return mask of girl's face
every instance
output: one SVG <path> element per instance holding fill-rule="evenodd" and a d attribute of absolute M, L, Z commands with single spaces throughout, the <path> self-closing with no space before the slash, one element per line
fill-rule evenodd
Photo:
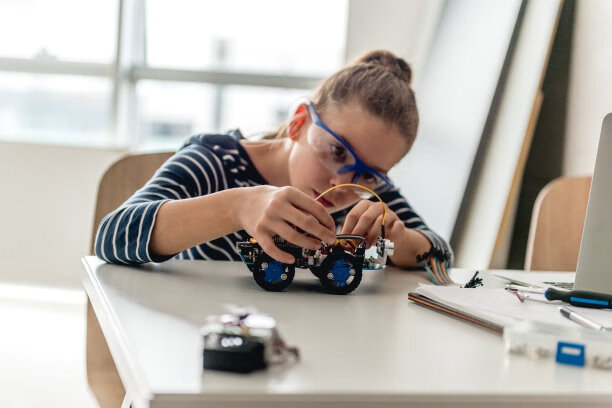
<path fill-rule="evenodd" d="M 332 169 L 334 160 L 338 163 L 337 168 L 354 161 L 351 154 L 343 148 L 340 142 L 334 145 L 337 140 L 322 127 L 314 123 L 307 109 L 304 105 L 298 109 L 305 119 L 291 138 L 293 142 L 290 151 L 288 164 L 290 184 L 307 194 L 315 198 L 327 189 L 336 185 L 353 182 L 355 171 L 350 171 L 339 174 L 336 169 Z M 389 125 L 370 113 L 364 110 L 358 104 L 354 103 L 340 107 L 333 105 L 328 107 L 325 112 L 318 114 L 324 124 L 347 144 L 364 164 L 384 176 L 404 155 L 408 148 L 407 143 L 397 128 Z M 360 200 L 363 191 L 349 188 L 339 188 L 328 193 L 320 201 L 331 212 L 338 211 L 351 205 Z M 325 154 L 331 154 L 331 160 L 322 159 L 320 146 L 324 145 L 331 150 Z M 368 172 L 360 178 L 360 185 L 368 182 Z"/>

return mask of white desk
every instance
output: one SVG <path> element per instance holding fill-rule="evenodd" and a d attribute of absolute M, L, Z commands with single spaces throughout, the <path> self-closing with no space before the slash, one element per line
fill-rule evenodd
<path fill-rule="evenodd" d="M 342 296 L 327 295 L 309 271 L 298 269 L 293 283 L 284 293 L 265 292 L 258 287 L 245 266 L 238 262 L 171 261 L 162 264 L 130 267 L 106 264 L 94 257 L 86 257 L 83 281 L 124 384 L 136 407 L 298 407 L 449 406 L 458 407 L 489 406 L 612 406 L 612 372 L 579 368 L 506 355 L 500 335 L 421 307 L 407 300 L 407 293 L 426 280 L 424 273 L 388 268 L 384 271 L 364 271 L 364 281 L 353 294 Z M 244 375 L 202 370 L 202 346 L 199 329 L 206 315 L 225 313 L 227 304 L 250 305 L 277 318 L 281 334 L 289 345 L 297 345 L 303 358 L 299 363 Z"/>

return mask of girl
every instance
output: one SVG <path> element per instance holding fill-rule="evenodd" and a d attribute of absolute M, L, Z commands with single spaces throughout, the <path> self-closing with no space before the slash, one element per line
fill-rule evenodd
<path fill-rule="evenodd" d="M 433 248 L 451 253 L 447 243 L 427 227 L 387 177 L 387 173 L 410 149 L 416 137 L 418 117 L 414 94 L 411 88 L 411 69 L 405 61 L 386 51 L 372 51 L 333 75 L 322 83 L 311 100 L 299 104 L 288 122 L 276 132 L 257 142 L 246 141 L 237 130 L 224 135 L 195 135 L 158 170 L 151 180 L 125 203 L 104 218 L 98 229 L 95 247 L 96 254 L 107 262 L 126 263 L 161 262 L 171 258 L 190 259 L 240 260 L 235 243 L 254 237 L 268 255 L 280 262 L 291 264 L 295 258 L 274 245 L 273 237 L 277 235 L 301 247 L 319 249 L 322 241 L 333 244 L 337 233 L 365 236 L 372 245 L 380 233 L 381 203 L 364 199 L 356 189 L 338 188 L 318 200 L 318 196 L 329 188 L 344 183 L 360 184 L 377 192 L 388 207 L 386 222 L 386 237 L 395 243 L 395 253 L 390 259 L 396 266 L 416 267 L 416 256 Z"/>

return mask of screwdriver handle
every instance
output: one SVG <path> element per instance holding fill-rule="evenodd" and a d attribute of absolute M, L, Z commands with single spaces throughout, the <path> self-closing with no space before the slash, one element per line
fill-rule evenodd
<path fill-rule="evenodd" d="M 601 293 L 578 290 L 567 291 L 554 288 L 548 288 L 544 294 L 547 300 L 560 300 L 575 306 L 591 308 L 612 308 L 612 295 Z"/>

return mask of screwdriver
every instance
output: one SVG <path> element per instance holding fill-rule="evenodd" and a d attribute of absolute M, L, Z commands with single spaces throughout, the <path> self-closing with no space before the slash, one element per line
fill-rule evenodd
<path fill-rule="evenodd" d="M 515 285 L 508 285 L 506 288 L 514 291 L 536 293 L 543 294 L 546 299 L 550 301 L 559 300 L 575 306 L 590 308 L 612 308 L 612 295 L 603 293 L 580 290 L 567 290 L 550 287 L 546 289 L 528 288 Z"/>

